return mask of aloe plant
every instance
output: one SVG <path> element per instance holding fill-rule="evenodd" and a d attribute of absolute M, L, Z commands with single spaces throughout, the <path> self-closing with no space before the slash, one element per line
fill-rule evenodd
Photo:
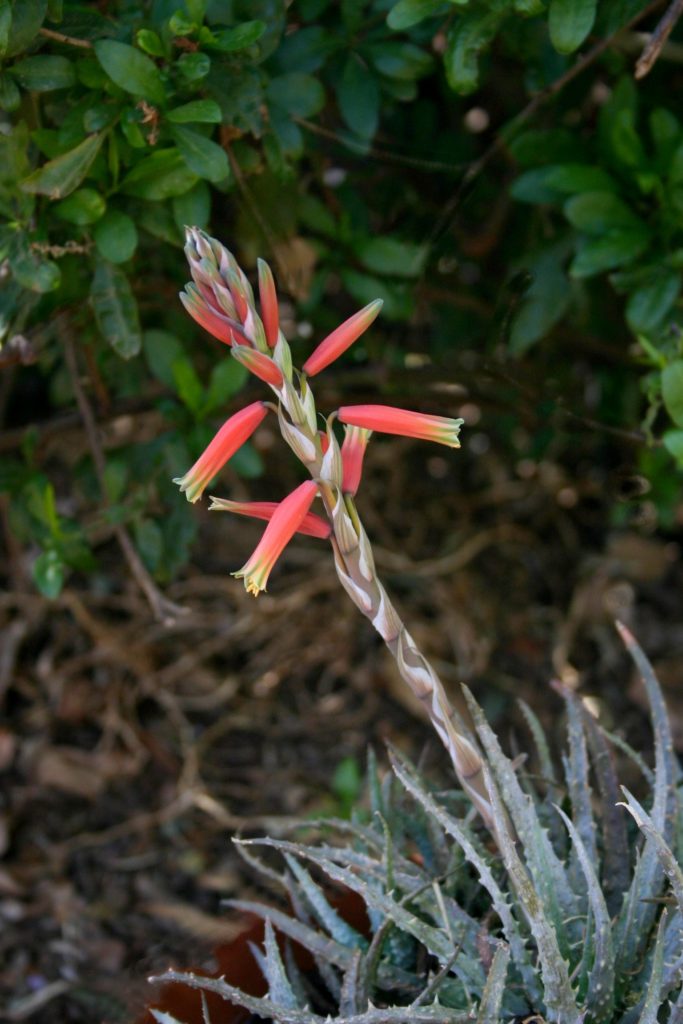
<path fill-rule="evenodd" d="M 458 447 L 459 420 L 381 406 L 341 406 L 320 430 L 310 379 L 341 355 L 377 317 L 380 304 L 372 302 L 320 343 L 298 372 L 279 325 L 274 282 L 266 264 L 259 265 L 260 317 L 249 283 L 230 252 L 194 228 L 186 245 L 193 278 L 182 299 L 191 315 L 276 394 L 277 406 L 258 401 L 230 418 L 195 464 L 178 482 L 190 501 L 198 500 L 211 479 L 271 410 L 277 414 L 283 438 L 311 476 L 279 503 L 214 500 L 214 508 L 269 520 L 261 542 L 238 575 L 252 594 L 262 592 L 278 556 L 297 531 L 331 541 L 341 586 L 384 639 L 404 680 L 422 701 L 454 767 L 462 791 L 440 795 L 402 755 L 392 751 L 392 772 L 380 779 L 374 756 L 369 762 L 369 820 L 325 822 L 323 842 L 267 838 L 238 842 L 238 850 L 284 890 L 283 908 L 233 900 L 233 908 L 261 916 L 265 922 L 264 950 L 255 952 L 269 991 L 258 998 L 223 981 L 172 971 L 162 978 L 213 992 L 277 1024 L 407 1024 L 427 1022 L 492 1024 L 523 1019 L 571 1024 L 683 1024 L 683 832 L 679 773 L 663 698 L 652 668 L 630 632 L 617 625 L 646 685 L 654 735 L 654 770 L 630 751 L 644 774 L 644 795 L 619 789 L 610 740 L 573 692 L 561 689 L 567 712 L 567 750 L 559 773 L 540 723 L 531 708 L 523 706 L 541 771 L 530 775 L 507 757 L 473 696 L 466 691 L 476 737 L 454 715 L 442 683 L 409 634 L 377 576 L 370 546 L 354 502 L 370 431 L 397 433 Z M 329 895 L 335 885 L 354 892 L 364 902 L 368 924 L 362 931 L 351 926 Z M 299 945 L 312 956 L 316 972 L 302 973 L 292 948 Z M 282 859 L 277 871 L 254 852 L 261 845 Z M 334 430 L 335 417 L 346 427 L 341 448 Z M 315 497 L 320 497 L 325 518 L 310 511 Z M 167 1012 L 151 1011 L 162 1024 L 174 1024 Z"/>
<path fill-rule="evenodd" d="M 567 748 L 559 768 L 552 760 L 550 746 L 531 707 L 523 706 L 537 760 L 533 772 L 507 758 L 475 699 L 466 691 L 483 757 L 493 819 L 489 835 L 475 825 L 466 792 L 437 791 L 403 755 L 391 750 L 391 771 L 381 778 L 373 754 L 368 759 L 368 816 L 351 822 L 325 820 L 321 839 L 313 842 L 295 837 L 235 840 L 244 856 L 282 886 L 283 907 L 237 900 L 231 906 L 266 920 L 264 949 L 256 952 L 269 992 L 259 999 L 219 980 L 173 971 L 162 977 L 215 993 L 259 1016 L 283 1024 L 403 1024 L 426 1022 L 491 1024 L 529 1019 L 567 1024 L 681 1024 L 683 1020 L 683 828 L 681 777 L 662 694 L 651 666 L 630 632 L 618 626 L 647 688 L 654 739 L 654 769 L 633 753 L 644 780 L 638 798 L 618 785 L 612 741 L 573 692 L 561 688 L 567 719 Z M 339 885 L 361 896 L 367 912 L 368 928 L 359 933 L 344 920 L 329 893 Z M 310 951 L 316 972 L 302 973 L 291 950 L 296 944 Z M 275 852 L 282 862 L 278 870 L 258 856 L 259 847 Z M 170 1024 L 173 1018 L 158 1012 L 157 1020 Z"/>

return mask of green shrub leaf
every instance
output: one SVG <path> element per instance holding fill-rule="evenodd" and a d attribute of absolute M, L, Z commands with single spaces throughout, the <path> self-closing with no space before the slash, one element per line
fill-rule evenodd
<path fill-rule="evenodd" d="M 395 31 L 403 31 L 440 12 L 445 6 L 442 0 L 399 0 L 390 11 L 387 17 L 387 25 Z"/>
<path fill-rule="evenodd" d="M 91 165 L 100 149 L 104 136 L 98 133 L 88 137 L 73 149 L 49 161 L 22 181 L 20 187 L 24 192 L 45 194 L 52 199 L 61 199 L 74 191 L 87 175 Z"/>
<path fill-rule="evenodd" d="M 426 247 L 410 242 L 402 241 L 393 237 L 385 236 L 369 239 L 359 243 L 356 248 L 357 255 L 363 265 L 369 270 L 377 273 L 408 278 L 418 276 L 423 269 L 427 255 Z"/>
<path fill-rule="evenodd" d="M 202 99 L 189 102 L 181 106 L 168 111 L 167 119 L 175 124 L 196 123 L 220 123 L 222 118 L 220 107 L 213 99 Z"/>
<path fill-rule="evenodd" d="M 109 210 L 97 224 L 93 232 L 93 236 L 99 253 L 104 259 L 116 264 L 125 262 L 132 257 L 137 247 L 138 239 L 137 229 L 133 220 L 126 214 L 117 210 Z"/>
<path fill-rule="evenodd" d="M 40 554 L 33 564 L 32 573 L 33 579 L 41 593 L 49 599 L 54 599 L 59 596 L 63 586 L 65 574 L 65 566 L 57 551 L 53 549 L 49 549 Z"/>
<path fill-rule="evenodd" d="M 179 151 L 188 168 L 200 177 L 214 183 L 222 181 L 229 177 L 231 173 L 227 155 L 219 145 L 194 130 L 176 125 L 171 130 Z"/>
<path fill-rule="evenodd" d="M 635 333 L 648 334 L 656 330 L 670 311 L 678 296 L 681 288 L 681 274 L 668 270 L 661 270 L 651 281 L 635 290 L 629 297 L 626 308 L 626 318 L 629 325 Z"/>
<path fill-rule="evenodd" d="M 97 323 L 102 335 L 120 356 L 127 359 L 137 355 L 140 350 L 142 341 L 140 330 L 137 304 L 128 279 L 119 267 L 108 261 L 102 259 L 97 261 L 90 296 Z"/>
<path fill-rule="evenodd" d="M 662 372 L 662 393 L 665 407 L 675 424 L 683 428 L 683 359 L 678 359 L 668 364 Z"/>
<path fill-rule="evenodd" d="M 189 168 L 178 149 L 172 148 L 154 152 L 133 167 L 122 181 L 121 190 L 125 193 L 142 199 L 159 201 L 184 194 L 196 184 L 198 176 Z"/>
<path fill-rule="evenodd" d="M 33 91 L 50 91 L 68 88 L 75 84 L 76 78 L 73 63 L 65 57 L 53 55 L 45 55 L 41 54 L 25 58 L 13 65 L 10 71 L 17 79 L 23 88 Z"/>
<path fill-rule="evenodd" d="M 363 138 L 370 139 L 376 134 L 379 118 L 380 94 L 376 77 L 356 55 L 351 54 L 346 62 L 343 73 L 338 83 L 336 93 L 341 113 L 348 127 Z"/>
<path fill-rule="evenodd" d="M 76 191 L 56 205 L 55 212 L 59 217 L 71 223 L 82 226 L 96 222 L 104 213 L 106 208 L 106 202 L 102 195 L 94 189 L 84 188 Z"/>
<path fill-rule="evenodd" d="M 548 14 L 550 38 L 556 50 L 561 53 L 571 53 L 581 45 L 590 31 L 594 23 L 597 5 L 597 0 L 551 0 Z"/>
<path fill-rule="evenodd" d="M 150 58 L 138 49 L 128 44 L 109 39 L 104 39 L 94 42 L 94 50 L 98 60 L 110 79 L 123 90 L 158 105 L 163 105 L 165 98 L 165 90 L 159 70 Z"/>

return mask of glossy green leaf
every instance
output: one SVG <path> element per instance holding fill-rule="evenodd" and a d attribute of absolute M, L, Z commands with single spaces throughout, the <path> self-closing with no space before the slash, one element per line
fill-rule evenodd
<path fill-rule="evenodd" d="M 94 51 L 102 67 L 113 82 L 125 91 L 159 105 L 164 104 L 165 90 L 159 70 L 149 57 L 138 49 L 125 43 L 110 39 L 101 39 L 94 42 Z"/>
<path fill-rule="evenodd" d="M 197 183 L 197 175 L 190 170 L 177 148 L 156 151 L 134 166 L 124 179 L 120 187 L 124 193 L 148 200 L 164 200 L 185 193 Z"/>
<path fill-rule="evenodd" d="M 7 31 L 7 38 L 4 56 L 11 57 L 23 52 L 36 37 L 44 21 L 47 11 L 47 0 L 17 0 L 11 6 L 11 22 L 8 28 L 5 20 L 5 27 Z"/>
<path fill-rule="evenodd" d="M 411 43 L 405 42 L 374 43 L 366 49 L 371 62 L 380 73 L 390 78 L 413 81 L 418 79 L 429 73 L 433 66 L 433 58 L 427 51 Z"/>
<path fill-rule="evenodd" d="M 93 236 L 99 253 L 104 259 L 116 264 L 125 262 L 132 257 L 137 247 L 138 238 L 137 230 L 134 222 L 127 214 L 117 210 L 109 210 L 96 225 L 93 232 Z"/>
<path fill-rule="evenodd" d="M 203 229 L 207 227 L 209 220 L 211 208 L 211 192 L 205 181 L 198 181 L 194 187 L 180 196 L 173 198 L 172 203 L 173 215 L 180 233 L 184 236 L 184 230 L 186 226 L 195 226 Z"/>
<path fill-rule="evenodd" d="M 667 365 L 662 372 L 662 394 L 665 407 L 675 424 L 679 427 L 683 427 L 683 359 L 677 359 Z"/>
<path fill-rule="evenodd" d="M 249 375 L 248 369 L 233 359 L 224 359 L 215 366 L 212 372 L 206 400 L 206 412 L 210 412 L 223 406 L 244 386 Z"/>
<path fill-rule="evenodd" d="M 479 59 L 482 52 L 491 42 L 495 34 L 502 15 L 488 11 L 463 14 L 453 21 L 448 33 L 446 49 L 444 53 L 444 67 L 448 83 L 451 89 L 460 94 L 468 94 L 475 90 L 479 82 Z"/>
<path fill-rule="evenodd" d="M 57 263 L 47 259 L 35 252 L 29 251 L 13 260 L 11 265 L 13 276 L 23 287 L 38 293 L 46 293 L 54 290 L 59 286 L 61 279 L 61 272 Z"/>
<path fill-rule="evenodd" d="M 48 549 L 38 556 L 33 564 L 32 573 L 33 579 L 40 592 L 49 599 L 54 599 L 59 596 L 63 586 L 65 575 L 65 566 L 57 551 L 53 549 Z"/>
<path fill-rule="evenodd" d="M 188 168 L 199 177 L 215 183 L 228 179 L 231 173 L 227 155 L 219 145 L 198 132 L 180 125 L 172 126 L 171 131 L 179 151 Z"/>
<path fill-rule="evenodd" d="M 11 112 L 17 109 L 21 101 L 21 94 L 19 88 L 10 76 L 6 74 L 0 74 L 0 109 L 7 112 Z"/>
<path fill-rule="evenodd" d="M 95 134 L 88 137 L 76 147 L 44 164 L 21 182 L 20 187 L 24 192 L 45 194 L 52 199 L 61 199 L 76 189 L 86 176 L 101 146 L 104 136 L 100 134 Z"/>
<path fill-rule="evenodd" d="M 148 29 L 140 29 L 136 34 L 135 39 L 139 48 L 152 57 L 160 58 L 165 56 L 165 51 L 164 46 L 158 34 L 152 30 Z"/>
<path fill-rule="evenodd" d="M 163 330 L 152 329 L 144 332 L 143 339 L 143 351 L 151 373 L 167 387 L 175 389 L 175 379 L 173 373 L 173 364 L 184 357 L 184 351 L 181 343 L 175 335 Z M 225 360 L 230 364 L 232 360 Z"/>
<path fill-rule="evenodd" d="M 12 21 L 12 12 L 10 0 L 0 0 L 0 57 L 4 54 L 7 49 Z"/>
<path fill-rule="evenodd" d="M 220 107 L 214 100 L 207 99 L 192 101 L 168 111 L 167 119 L 175 124 L 196 123 L 220 123 L 222 118 Z"/>
<path fill-rule="evenodd" d="M 669 430 L 664 432 L 662 439 L 664 446 L 677 462 L 682 469 L 683 467 L 683 429 Z"/>
<path fill-rule="evenodd" d="M 171 367 L 175 389 L 181 401 L 195 415 L 199 413 L 204 403 L 204 390 L 194 367 L 187 357 L 183 355 L 174 361 Z"/>
<path fill-rule="evenodd" d="M 633 332 L 647 334 L 655 330 L 662 322 L 670 311 L 680 292 L 681 286 L 681 275 L 673 271 L 661 270 L 652 280 L 638 288 L 631 294 L 626 306 L 626 319 Z"/>
<path fill-rule="evenodd" d="M 237 52 L 252 46 L 262 37 L 267 27 L 265 22 L 260 20 L 252 20 L 230 28 L 212 32 L 210 41 L 205 45 L 225 53 Z"/>
<path fill-rule="evenodd" d="M 408 278 L 418 276 L 423 269 L 427 254 L 426 247 L 410 242 L 402 241 L 388 236 L 369 239 L 356 245 L 356 253 L 362 264 L 371 271 L 388 275 Z"/>
<path fill-rule="evenodd" d="M 324 89 L 317 79 L 309 75 L 297 71 L 271 78 L 267 87 L 267 95 L 270 102 L 285 110 L 292 115 L 306 118 L 318 113 L 323 106 L 325 101 Z"/>
<path fill-rule="evenodd" d="M 101 334 L 117 353 L 125 359 L 135 356 L 140 351 L 142 340 L 140 330 L 137 304 L 127 277 L 119 267 L 108 261 L 102 259 L 97 261 L 95 273 L 92 283 L 90 297 L 96 320 Z"/>
<path fill-rule="evenodd" d="M 582 193 L 568 200 L 564 208 L 565 215 L 574 227 L 589 234 L 600 235 L 612 229 L 624 229 L 637 228 L 641 223 L 638 218 L 625 203 L 612 193 L 599 191 Z"/>
<path fill-rule="evenodd" d="M 645 251 L 652 238 L 646 228 L 630 228 L 614 229 L 602 235 L 588 239 L 581 243 L 570 269 L 571 276 L 576 278 L 592 276 L 598 273 L 630 263 Z"/>
<path fill-rule="evenodd" d="M 208 55 L 200 52 L 182 54 L 178 60 L 176 65 L 181 75 L 189 82 L 199 81 L 208 75 L 211 69 L 211 61 Z"/>
<path fill-rule="evenodd" d="M 154 520 L 146 518 L 135 523 L 134 530 L 135 543 L 139 553 L 148 571 L 155 573 L 160 566 L 163 555 L 163 535 L 160 527 Z"/>
<path fill-rule="evenodd" d="M 62 219 L 74 224 L 82 226 L 96 222 L 104 214 L 106 207 L 106 202 L 103 196 L 93 188 L 83 188 L 74 192 L 55 206 L 55 213 Z"/>
<path fill-rule="evenodd" d="M 441 12 L 445 7 L 443 0 L 399 0 L 392 8 L 387 16 L 387 25 L 395 31 L 401 31 L 410 28 L 424 20 Z"/>
<path fill-rule="evenodd" d="M 380 94 L 376 76 L 356 55 L 351 54 L 348 58 L 337 86 L 336 94 L 342 116 L 349 128 L 363 138 L 370 139 L 375 135 L 378 126 L 380 106 Z"/>
<path fill-rule="evenodd" d="M 597 0 L 551 0 L 548 15 L 550 38 L 556 50 L 561 53 L 573 53 L 583 42 L 592 28 L 595 19 L 597 4 Z"/>
<path fill-rule="evenodd" d="M 38 54 L 22 59 L 13 65 L 10 70 L 23 88 L 32 91 L 50 91 L 68 88 L 75 84 L 76 78 L 73 63 L 64 56 Z"/>

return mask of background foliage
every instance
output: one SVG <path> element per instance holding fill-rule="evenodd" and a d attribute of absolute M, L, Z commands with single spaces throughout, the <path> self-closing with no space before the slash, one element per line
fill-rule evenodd
<path fill-rule="evenodd" d="M 665 5 L 622 0 L 320 0 L 162 0 L 85 5 L 57 0 L 0 0 L 0 328 L 5 435 L 0 479 L 10 527 L 31 556 L 35 583 L 47 595 L 57 595 L 69 571 L 91 571 L 100 545 L 117 530 L 128 530 L 147 570 L 162 583 L 172 579 L 188 558 L 196 521 L 168 481 L 194 461 L 245 381 L 243 372 L 184 315 L 176 296 L 186 278 L 182 226 L 196 223 L 227 242 L 249 266 L 262 254 L 276 271 L 289 338 L 303 348 L 360 304 L 383 297 L 383 319 L 352 355 L 350 386 L 358 388 L 384 364 L 383 389 L 419 406 L 424 386 L 444 385 L 444 411 L 455 414 L 452 381 L 462 381 L 475 398 L 482 366 L 497 384 L 486 430 L 499 432 L 515 458 L 540 457 L 557 436 L 557 410 L 583 421 L 582 444 L 596 423 L 636 443 L 631 463 L 650 479 L 661 525 L 672 526 L 683 460 L 683 353 L 679 296 L 683 263 L 683 128 L 675 112 L 681 53 L 675 30 L 648 76 L 635 81 L 634 63 Z M 83 414 L 84 400 L 103 430 L 104 452 L 82 445 L 55 459 L 49 440 Z M 233 464 L 237 473 L 259 476 L 262 456 L 247 444 Z"/>

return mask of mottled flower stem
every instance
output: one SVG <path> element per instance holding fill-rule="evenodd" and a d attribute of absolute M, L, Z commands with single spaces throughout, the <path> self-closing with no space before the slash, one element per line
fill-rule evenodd
<path fill-rule="evenodd" d="M 310 467 L 332 527 L 331 541 L 337 574 L 344 589 L 355 605 L 370 621 L 395 659 L 400 675 L 425 709 L 432 724 L 447 750 L 458 779 L 486 823 L 493 826 L 490 800 L 481 758 L 471 741 L 454 723 L 454 712 L 438 674 L 421 652 L 401 619 L 378 576 L 370 542 L 361 522 L 353 497 L 342 493 L 341 482 L 342 467 L 336 440 L 328 426 L 329 447 L 320 467 Z M 305 437 L 311 444 L 314 440 L 306 424 L 289 424 L 292 431 Z M 292 437 L 289 444 L 297 451 L 296 441 Z"/>

